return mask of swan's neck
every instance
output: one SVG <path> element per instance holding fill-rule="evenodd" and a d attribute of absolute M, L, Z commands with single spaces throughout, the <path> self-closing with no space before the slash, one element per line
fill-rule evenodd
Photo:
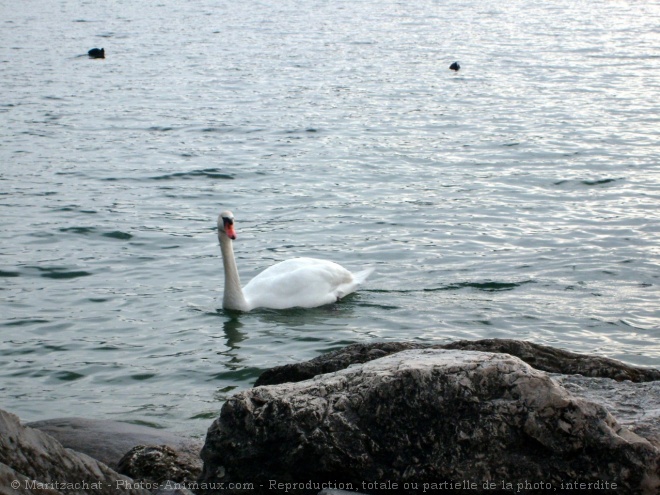
<path fill-rule="evenodd" d="M 225 235 L 220 235 L 219 237 L 223 261 L 225 280 L 223 303 L 223 308 L 233 310 L 246 311 L 250 310 L 243 294 L 239 276 L 234 256 L 232 241 Z"/>

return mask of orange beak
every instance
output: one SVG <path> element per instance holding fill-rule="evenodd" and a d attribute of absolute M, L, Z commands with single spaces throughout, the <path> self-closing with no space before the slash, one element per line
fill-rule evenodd
<path fill-rule="evenodd" d="M 236 235 L 233 224 L 226 223 L 224 227 L 225 232 L 228 237 L 233 240 L 235 240 L 237 236 Z"/>

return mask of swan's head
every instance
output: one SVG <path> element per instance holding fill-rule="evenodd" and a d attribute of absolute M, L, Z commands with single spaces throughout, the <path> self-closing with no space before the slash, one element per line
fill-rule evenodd
<path fill-rule="evenodd" d="M 234 228 L 234 217 L 231 211 L 224 211 L 219 215 L 218 220 L 218 233 L 219 237 L 225 234 L 229 239 L 236 240 L 236 234 Z"/>

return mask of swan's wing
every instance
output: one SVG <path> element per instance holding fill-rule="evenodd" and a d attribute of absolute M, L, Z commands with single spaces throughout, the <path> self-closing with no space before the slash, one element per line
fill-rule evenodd
<path fill-rule="evenodd" d="M 354 275 L 343 267 L 331 261 L 308 258 L 296 258 L 279 263 L 270 267 L 262 272 L 249 282 L 243 289 L 244 294 L 250 306 L 254 308 L 261 307 L 280 309 L 295 307 L 314 307 L 332 303 L 355 290 L 358 284 L 364 280 L 372 270 L 366 270 Z"/>

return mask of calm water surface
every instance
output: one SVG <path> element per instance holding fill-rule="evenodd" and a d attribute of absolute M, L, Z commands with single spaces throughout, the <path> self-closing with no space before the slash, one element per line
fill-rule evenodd
<path fill-rule="evenodd" d="M 145 423 L 201 436 L 230 394 L 247 387 L 268 367 L 307 359 L 350 343 L 405 339 L 444 343 L 455 339 L 514 338 L 617 358 L 636 365 L 660 366 L 659 262 L 660 258 L 660 3 L 644 1 L 429 1 L 177 1 L 0 2 L 0 202 L 2 243 L 0 247 L 0 405 L 28 420 L 74 415 Z M 299 255 L 331 258 L 349 268 L 376 267 L 364 289 L 336 305 L 310 310 L 262 311 L 236 316 L 221 310 L 222 270 L 214 223 L 222 209 L 234 210 L 239 237 L 235 249 L 243 282 L 273 262 Z M 107 59 L 91 60 L 84 54 L 92 47 L 105 47 Z M 463 67 L 458 74 L 447 69 L 457 59 Z"/>

